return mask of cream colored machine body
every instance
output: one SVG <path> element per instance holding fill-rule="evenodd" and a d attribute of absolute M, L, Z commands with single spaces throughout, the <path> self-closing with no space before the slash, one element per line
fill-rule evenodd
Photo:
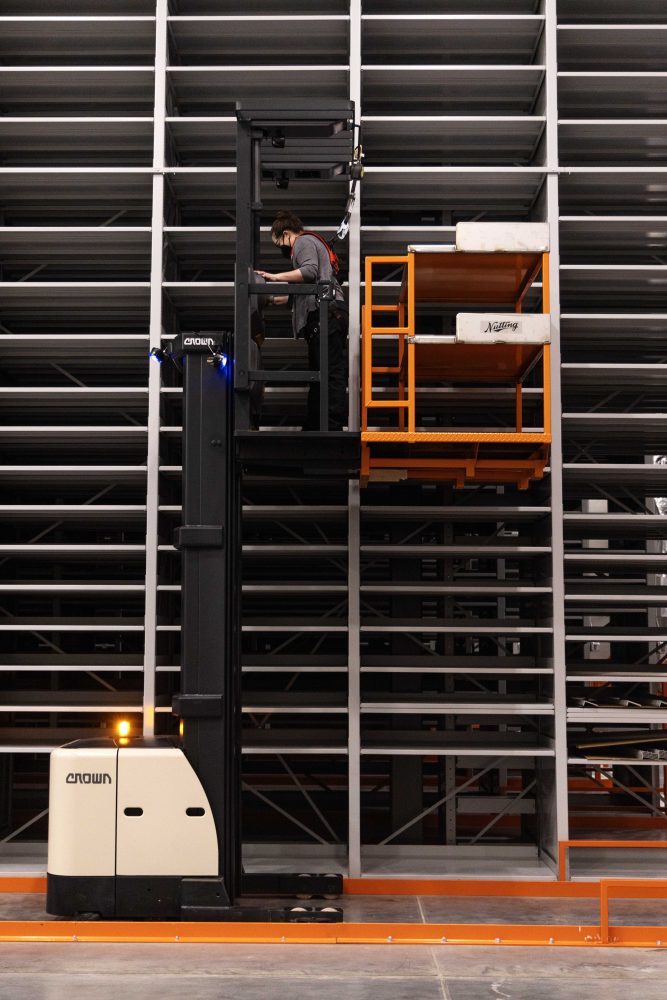
<path fill-rule="evenodd" d="M 51 752 L 50 773 L 47 910 L 59 916 L 91 911 L 107 917 L 141 915 L 143 899 L 150 895 L 152 910 L 158 896 L 158 909 L 165 917 L 182 909 L 182 880 L 216 878 L 218 871 L 218 842 L 210 807 L 200 781 L 182 751 L 168 742 L 135 740 L 120 746 L 109 739 L 76 742 Z"/>

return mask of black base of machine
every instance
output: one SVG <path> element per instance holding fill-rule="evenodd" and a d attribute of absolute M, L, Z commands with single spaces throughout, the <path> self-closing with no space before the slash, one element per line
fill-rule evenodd
<path fill-rule="evenodd" d="M 337 898 L 343 894 L 343 876 L 339 874 L 281 873 L 260 872 L 253 873 L 243 873 L 241 879 L 241 892 L 243 896 L 279 896 L 309 898 Z"/>
<path fill-rule="evenodd" d="M 320 909 L 298 905 L 291 907 L 255 906 L 242 904 L 230 905 L 223 881 L 218 878 L 193 878 L 150 876 L 63 876 L 47 874 L 47 912 L 54 916 L 91 919 L 212 921 L 221 922 L 340 922 L 344 917 L 339 907 L 325 907 Z"/>
<path fill-rule="evenodd" d="M 296 474 L 321 478 L 358 478 L 360 466 L 360 436 L 359 432 L 277 431 L 266 432 L 248 431 L 235 431 L 235 441 L 238 460 L 246 473 L 272 475 Z"/>

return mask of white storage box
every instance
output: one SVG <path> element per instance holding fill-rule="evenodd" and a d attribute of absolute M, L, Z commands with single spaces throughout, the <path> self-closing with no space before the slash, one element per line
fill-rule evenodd
<path fill-rule="evenodd" d="M 463 222 L 457 224 L 455 242 L 457 251 L 480 253 L 505 252 L 543 253 L 549 251 L 549 227 L 547 223 L 526 223 L 522 222 L 512 223 L 491 223 Z"/>
<path fill-rule="evenodd" d="M 486 313 L 458 313 L 456 319 L 456 339 L 457 343 L 481 344 L 485 343 L 494 344 L 502 343 L 515 344 L 546 344 L 550 342 L 550 316 L 546 314 Z"/>

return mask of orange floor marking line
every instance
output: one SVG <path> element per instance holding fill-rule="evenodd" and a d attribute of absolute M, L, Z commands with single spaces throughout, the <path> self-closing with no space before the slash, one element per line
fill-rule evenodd
<path fill-rule="evenodd" d="M 43 876 L 5 876 L 0 878 L 0 893 L 46 893 L 46 878 Z"/>
<path fill-rule="evenodd" d="M 501 897 L 582 898 L 598 898 L 597 882 L 566 882 L 534 880 L 417 879 L 387 878 L 344 878 L 344 895 L 356 896 L 361 895 L 377 896 L 390 895 L 453 896 L 470 897 L 480 896 Z M 46 893 L 46 878 L 42 876 L 20 877 L 0 877 L 0 893 Z"/>
<path fill-rule="evenodd" d="M 599 898 L 598 882 L 577 882 L 501 880 L 367 878 L 345 878 L 343 882 L 345 895 L 366 895 L 371 896 L 394 895 L 418 896 L 487 897 L 591 898 Z"/>
<path fill-rule="evenodd" d="M 614 926 L 607 929 L 608 939 L 603 939 L 601 925 L 430 924 L 370 923 L 326 924 L 258 923 L 100 922 L 56 921 L 8 921 L 0 923 L 0 942 L 141 943 L 220 943 L 311 944 L 462 945 L 609 947 L 667 947 L 667 927 Z"/>

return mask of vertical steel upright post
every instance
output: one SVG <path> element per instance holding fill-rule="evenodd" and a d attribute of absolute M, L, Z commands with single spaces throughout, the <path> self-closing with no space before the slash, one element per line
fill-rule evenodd
<path fill-rule="evenodd" d="M 551 480 L 553 625 L 554 731 L 555 758 L 556 832 L 558 842 L 569 837 L 568 803 L 568 777 L 564 569 L 563 499 L 563 459 L 561 421 L 561 383 L 559 249 L 559 181 L 557 67 L 557 0 L 545 0 L 546 110 L 546 206 L 550 232 L 549 277 L 551 329 L 551 423 L 552 437 L 550 462 Z"/>
<path fill-rule="evenodd" d="M 362 873 L 361 848 L 361 800 L 360 631 L 360 486 L 358 480 L 352 480 L 348 487 L 348 872 L 350 877 L 360 877 Z M 359 395 L 361 342 L 360 337 L 361 239 L 359 185 L 350 221 L 349 240 L 348 296 L 349 318 L 348 430 L 358 432 L 360 424 L 360 400 Z M 357 122 L 361 122 L 361 0 L 350 0 L 349 15 L 349 75 L 350 99 L 354 104 Z"/>
<path fill-rule="evenodd" d="M 150 361 L 148 381 L 147 470 L 145 565 L 144 655 L 143 666 L 143 731 L 145 736 L 153 736 L 155 727 L 157 587 L 159 476 L 160 395 L 161 381 L 159 364 Z M 167 31 L 168 0 L 157 0 L 156 19 L 153 168 L 152 195 L 150 297 L 149 344 L 160 347 L 162 331 L 162 297 L 164 193 L 166 87 Z"/>

